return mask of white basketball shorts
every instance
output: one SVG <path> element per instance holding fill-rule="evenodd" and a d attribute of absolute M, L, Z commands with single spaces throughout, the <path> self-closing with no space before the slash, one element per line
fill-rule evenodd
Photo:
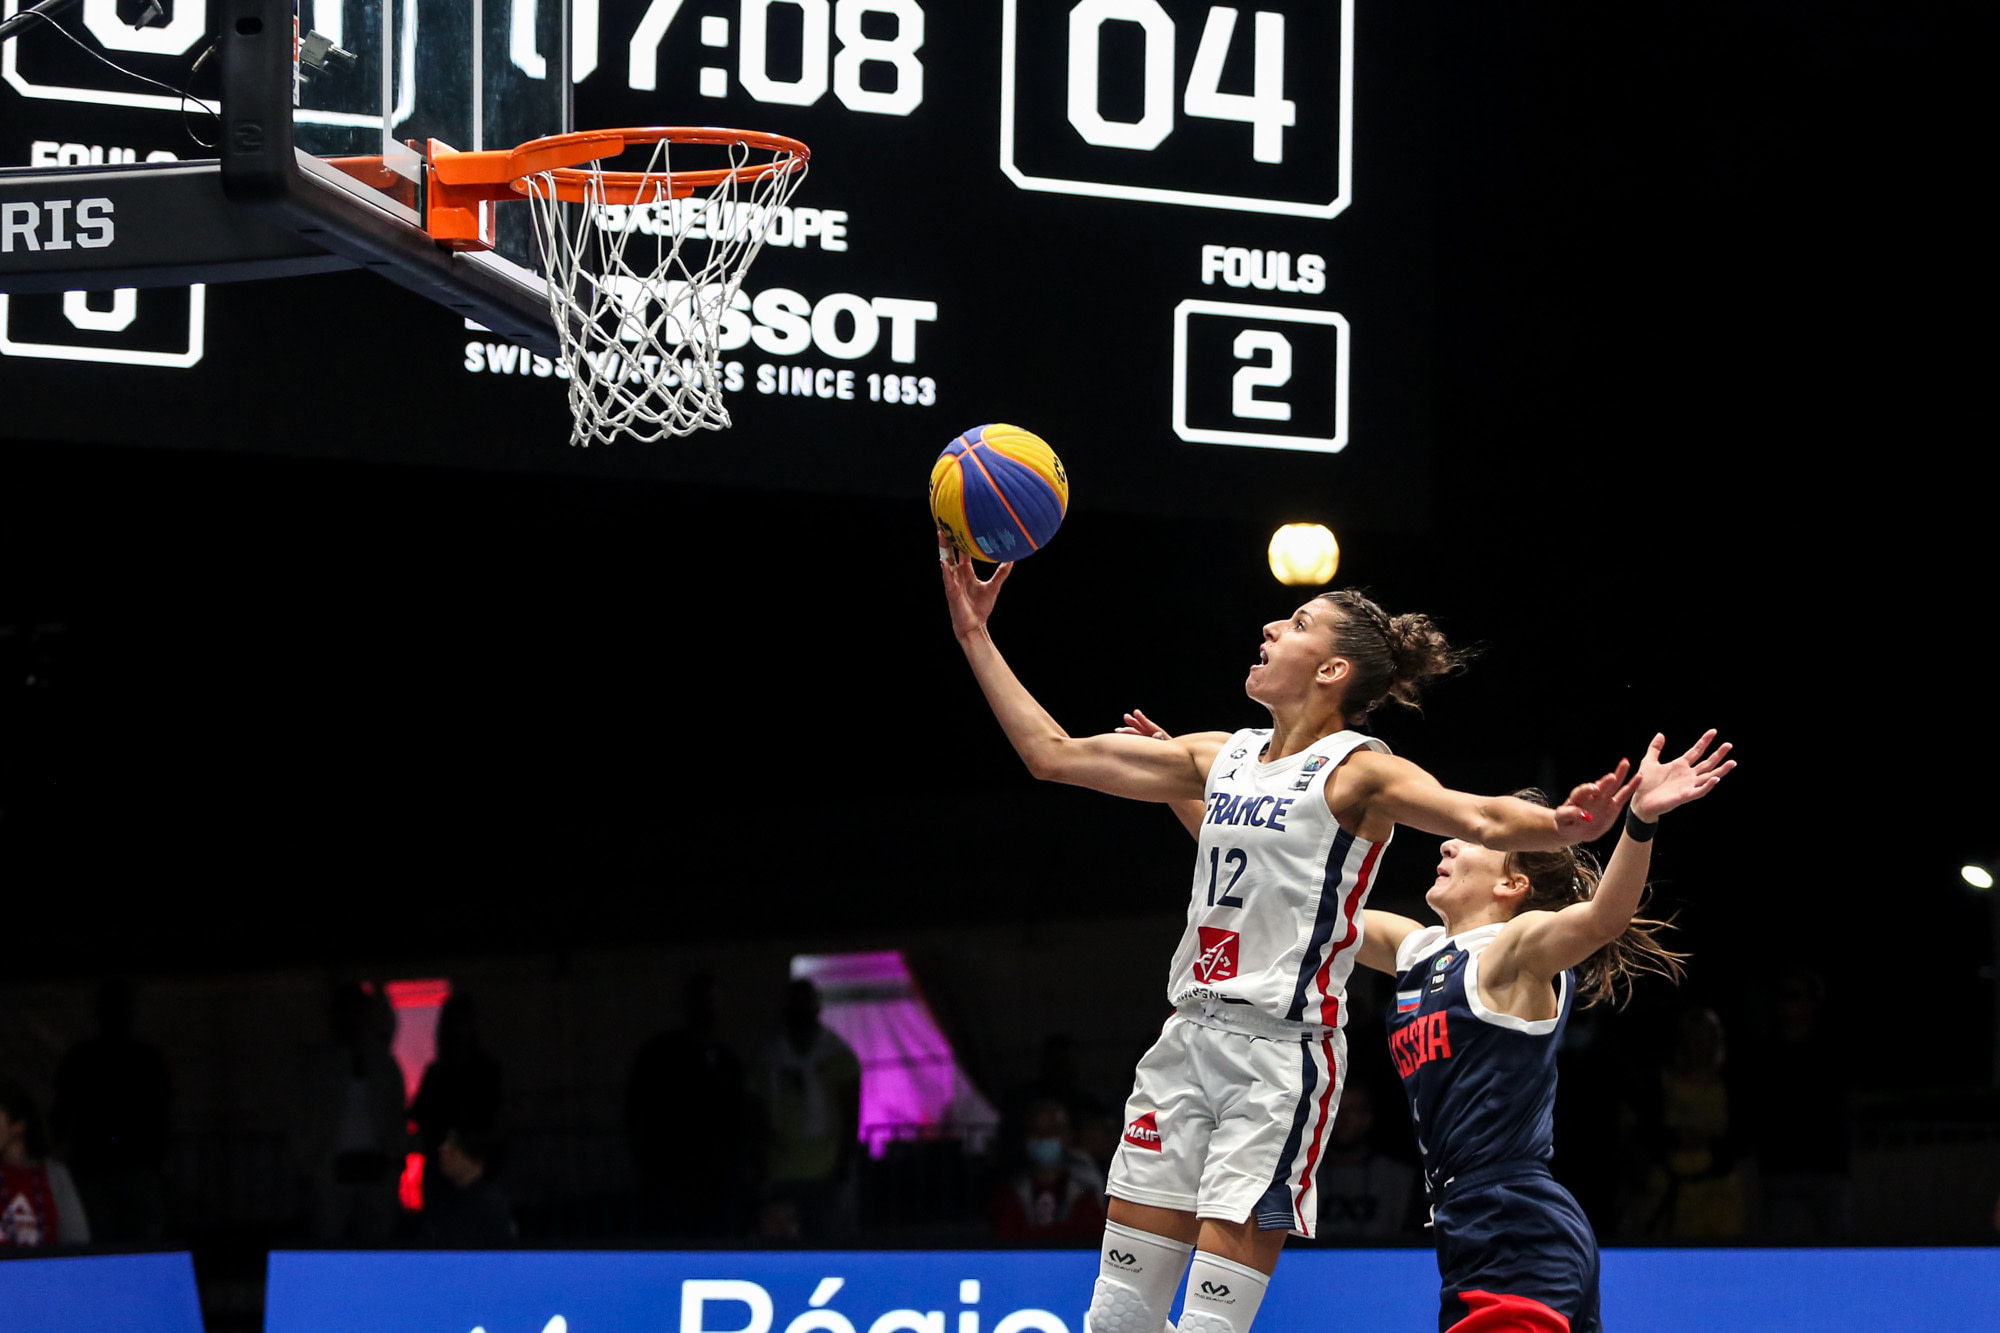
<path fill-rule="evenodd" d="M 1241 1223 L 1254 1215 L 1261 1230 L 1285 1229 L 1310 1239 L 1315 1233 L 1317 1198 L 1314 1179 L 1347 1070 L 1344 1034 L 1320 1031 L 1308 1038 L 1276 1038 L 1208 1027 L 1177 1011 L 1139 1064 L 1127 1106 L 1124 1136 L 1109 1172 L 1108 1191 L 1113 1198 Z"/>

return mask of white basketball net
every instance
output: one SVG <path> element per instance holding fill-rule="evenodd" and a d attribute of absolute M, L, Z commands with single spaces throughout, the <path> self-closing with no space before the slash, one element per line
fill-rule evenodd
<path fill-rule="evenodd" d="M 727 146 L 729 174 L 707 191 L 673 200 L 667 180 L 672 143 L 654 143 L 644 170 L 649 179 L 635 204 L 609 202 L 630 195 L 606 184 L 602 162 L 591 164 L 585 202 L 565 205 L 558 197 L 552 172 L 524 178 L 548 275 L 550 306 L 568 368 L 573 445 L 608 444 L 622 436 L 650 442 L 730 426 L 722 399 L 723 316 L 737 299 L 742 278 L 764 243 L 777 209 L 786 204 L 806 170 L 774 170 L 754 180 L 739 174 L 767 155 L 744 144 Z M 711 147 L 699 166 L 710 167 L 719 149 Z"/>

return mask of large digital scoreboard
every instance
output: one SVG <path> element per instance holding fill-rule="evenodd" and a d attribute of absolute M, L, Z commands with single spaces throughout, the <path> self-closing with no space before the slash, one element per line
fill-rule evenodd
<path fill-rule="evenodd" d="M 0 299 L 0 393 L 12 437 L 177 445 L 903 495 L 921 494 L 931 456 L 956 432 L 995 419 L 1043 433 L 1066 458 L 1078 505 L 1254 521 L 1302 518 L 1391 530 L 1422 526 L 1429 496 L 1431 67 L 1422 12 L 1343 0 L 1266 0 L 1242 7 L 1178 0 L 573 0 L 566 17 L 547 0 L 301 0 L 300 26 L 340 42 L 392 25 L 407 36 L 469 11 L 486 56 L 522 79 L 571 82 L 575 125 L 717 124 L 787 133 L 812 146 L 811 176 L 778 217 L 722 333 L 722 366 L 732 430 L 658 444 L 572 449 L 561 365 L 364 272 L 97 292 L 19 293 Z M 38 24 L 0 50 L 0 160 L 47 167 L 204 157 L 223 126 L 177 90 L 215 97 L 208 46 L 220 0 L 173 0 L 162 27 L 127 27 L 113 0 L 84 0 L 59 35 Z M 315 74 L 300 115 L 340 123 L 338 78 L 377 78 L 366 66 Z M 392 100 L 427 96 L 416 67 L 384 73 Z M 16 247 L 47 239 L 10 212 L 0 236 Z M 670 225 L 646 210 L 623 225 Z M 671 221 L 700 233 L 699 209 Z"/>

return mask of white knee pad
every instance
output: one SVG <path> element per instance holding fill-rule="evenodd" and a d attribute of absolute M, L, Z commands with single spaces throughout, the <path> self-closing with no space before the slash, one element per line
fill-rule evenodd
<path fill-rule="evenodd" d="M 1085 1333 L 1168 1333 L 1167 1315 L 1193 1247 L 1159 1236 L 1107 1221 L 1100 1256 L 1100 1272 L 1085 1321 Z"/>
<path fill-rule="evenodd" d="M 1244 1265 L 1206 1253 L 1196 1253 L 1189 1275 L 1187 1300 L 1176 1333 L 1248 1333 L 1268 1287 L 1268 1277 Z"/>
<path fill-rule="evenodd" d="M 1183 1315 L 1174 1333 L 1239 1333 L 1235 1325 L 1229 1318 L 1205 1312 L 1184 1310 Z"/>

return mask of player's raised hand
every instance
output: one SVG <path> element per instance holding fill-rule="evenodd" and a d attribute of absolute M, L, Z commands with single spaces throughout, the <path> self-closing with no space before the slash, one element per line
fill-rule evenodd
<path fill-rule="evenodd" d="M 973 569 L 973 561 L 958 551 L 943 532 L 937 534 L 941 571 L 954 634 L 962 637 L 984 629 L 1000 589 L 1014 567 L 1012 562 L 1000 563 L 991 579 L 981 579 Z"/>
<path fill-rule="evenodd" d="M 1632 794 L 1637 785 L 1637 778 L 1627 781 L 1631 766 L 1628 760 L 1622 759 L 1614 770 L 1596 781 L 1575 787 L 1566 800 L 1555 812 L 1557 827 L 1567 842 L 1573 843 L 1593 840 L 1611 829 L 1615 816 Z"/>
<path fill-rule="evenodd" d="M 1656 735 L 1642 758 L 1632 808 L 1637 817 L 1649 823 L 1654 822 L 1664 813 L 1706 795 L 1736 766 L 1736 761 L 1727 758 L 1732 744 L 1725 742 L 1704 758 L 1704 753 L 1716 737 L 1716 731 L 1710 728 L 1688 751 L 1674 759 L 1662 761 L 1661 755 L 1665 742 L 1664 735 Z"/>
<path fill-rule="evenodd" d="M 1125 725 L 1115 729 L 1115 733 L 1146 736 L 1153 739 L 1164 740 L 1171 739 L 1170 733 L 1156 724 L 1137 708 L 1124 714 Z"/>

